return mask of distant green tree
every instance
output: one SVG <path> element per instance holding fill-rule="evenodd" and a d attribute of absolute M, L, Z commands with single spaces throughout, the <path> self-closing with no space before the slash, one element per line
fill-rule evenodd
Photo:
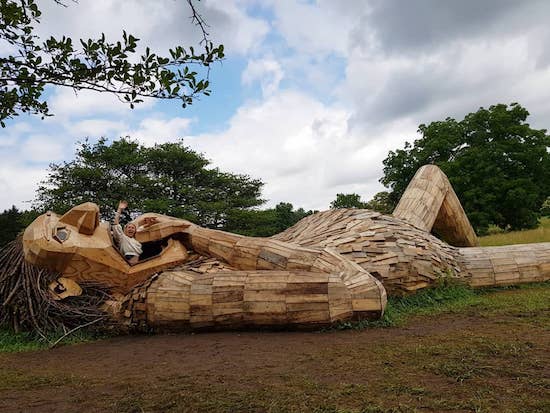
<path fill-rule="evenodd" d="M 23 228 L 22 224 L 19 221 L 20 213 L 18 209 L 13 205 L 12 208 L 3 211 L 0 215 L 0 228 L 2 229 L 0 232 L 0 247 L 3 246 L 14 239 L 17 235 Z"/>
<path fill-rule="evenodd" d="M 544 202 L 542 206 L 540 211 L 542 216 L 550 216 L 550 197 L 548 197 Z"/>
<path fill-rule="evenodd" d="M 16 238 L 18 234 L 24 230 L 38 215 L 38 213 L 34 211 L 19 211 L 14 205 L 11 208 L 3 211 L 0 215 L 0 248 L 11 241 Z"/>
<path fill-rule="evenodd" d="M 34 208 L 43 211 L 49 209 L 62 214 L 75 205 L 89 201 L 99 204 L 103 218 L 110 218 L 120 199 L 127 200 L 134 214 L 150 211 L 187 219 L 209 228 L 224 228 L 228 217 L 232 213 L 261 205 L 264 201 L 260 197 L 262 182 L 248 176 L 223 172 L 216 168 L 209 168 L 209 160 L 180 143 L 169 143 L 146 147 L 126 137 L 109 144 L 104 138 L 93 144 L 87 141 L 80 144 L 76 151 L 76 157 L 73 161 L 50 165 L 48 176 L 38 189 Z"/>
<path fill-rule="evenodd" d="M 20 211 L 19 220 L 23 227 L 23 229 L 30 225 L 40 214 L 40 212 L 30 209 L 32 210 L 26 210 Z"/>
<path fill-rule="evenodd" d="M 306 211 L 302 208 L 294 209 L 292 203 L 278 203 L 275 208 L 260 210 L 236 210 L 231 212 L 228 216 L 226 227 L 227 231 L 233 232 L 249 236 L 266 237 L 274 235 L 283 231 L 296 223 L 303 218 L 313 213 L 314 211 Z"/>
<path fill-rule="evenodd" d="M 468 114 L 461 122 L 451 118 L 419 126 L 420 139 L 416 140 L 413 145 L 407 142 L 405 148 L 390 152 L 384 163 L 384 175 L 381 182 L 391 189 L 389 199 L 393 205 L 398 201 L 418 168 L 426 164 L 436 164 L 446 173 L 476 231 L 481 234 L 485 232 L 490 224 L 505 228 L 518 229 L 535 227 L 541 206 L 550 193 L 550 139 L 545 130 L 535 130 L 526 122 L 529 112 L 519 104 L 515 103 L 508 106 L 503 104 L 494 105 L 488 109 L 480 108 L 477 112 Z"/>
<path fill-rule="evenodd" d="M 357 209 L 367 208 L 367 203 L 362 202 L 360 195 L 354 193 L 352 194 L 348 194 L 338 193 L 335 200 L 330 203 L 330 209 L 349 208 L 359 208 Z"/>
<path fill-rule="evenodd" d="M 365 204 L 365 208 L 379 212 L 385 214 L 391 214 L 395 208 L 396 204 L 393 203 L 390 197 L 390 193 L 386 191 L 382 191 L 375 194 L 372 199 Z"/>
<path fill-rule="evenodd" d="M 282 203 L 277 204 L 275 208 L 275 213 L 277 225 L 277 232 L 281 232 L 286 229 L 292 226 L 303 218 L 314 213 L 310 210 L 306 212 L 302 207 L 295 210 L 291 203 L 280 202 Z"/>

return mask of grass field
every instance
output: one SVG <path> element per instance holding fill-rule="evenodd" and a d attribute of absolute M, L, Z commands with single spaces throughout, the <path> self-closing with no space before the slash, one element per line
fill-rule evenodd
<path fill-rule="evenodd" d="M 479 238 L 481 246 L 497 246 L 515 244 L 537 243 L 542 242 L 550 242 L 550 217 L 545 217 L 540 219 L 540 225 L 538 228 L 530 230 L 516 231 L 484 236 Z"/>
<path fill-rule="evenodd" d="M 63 333 L 51 334 L 47 337 L 43 338 L 37 337 L 25 332 L 16 334 L 11 331 L 3 329 L 0 329 L 0 353 L 5 352 L 15 352 L 47 349 L 60 338 L 63 336 Z M 63 339 L 62 344 L 71 344 L 88 342 L 108 337 L 107 335 L 101 334 L 94 334 L 82 331 L 78 331 Z"/>

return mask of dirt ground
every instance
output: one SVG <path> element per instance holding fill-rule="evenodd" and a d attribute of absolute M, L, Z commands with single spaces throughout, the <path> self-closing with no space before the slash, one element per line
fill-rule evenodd
<path fill-rule="evenodd" d="M 297 411 L 339 412 L 344 411 L 385 412 L 550 412 L 550 330 L 548 314 L 531 318 L 526 314 L 489 316 L 476 314 L 473 310 L 462 314 L 416 317 L 404 327 L 396 328 L 318 332 L 268 332 L 216 333 L 120 337 L 91 343 L 60 347 L 52 350 L 22 353 L 0 354 L 0 412 L 76 412 L 255 411 L 262 412 Z"/>

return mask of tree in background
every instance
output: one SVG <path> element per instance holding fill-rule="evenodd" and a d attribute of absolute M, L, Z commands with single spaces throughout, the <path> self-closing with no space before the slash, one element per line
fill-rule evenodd
<path fill-rule="evenodd" d="M 490 225 L 513 229 L 530 228 L 536 226 L 541 205 L 550 193 L 550 139 L 545 130 L 535 130 L 525 121 L 530 113 L 516 102 L 510 105 L 498 104 L 487 109 L 481 108 L 476 112 L 468 114 L 461 122 L 451 118 L 419 126 L 420 139 L 416 140 L 413 145 L 407 142 L 405 148 L 390 152 L 384 163 L 384 175 L 380 182 L 390 188 L 389 201 L 395 204 L 400 198 L 417 169 L 425 164 L 436 164 L 445 172 L 463 205 L 473 226 L 479 234 L 483 234 Z"/>
<path fill-rule="evenodd" d="M 264 201 L 260 197 L 262 182 L 248 176 L 222 172 L 216 168 L 209 168 L 209 160 L 180 143 L 169 143 L 146 147 L 124 137 L 109 145 L 104 138 L 93 144 L 87 142 L 81 143 L 76 152 L 76 157 L 73 161 L 50 165 L 48 177 L 38 189 L 34 208 L 43 211 L 50 209 L 62 213 L 80 203 L 91 201 L 100 205 L 102 217 L 106 219 L 111 217 L 120 199 L 126 199 L 135 213 L 150 211 L 190 220 L 200 225 L 212 228 L 225 228 L 228 217 L 233 213 L 261 205 Z"/>
<path fill-rule="evenodd" d="M 266 237 L 274 235 L 281 232 L 290 227 L 306 216 L 311 215 L 314 211 L 305 211 L 302 207 L 295 210 L 292 204 L 281 202 L 274 208 L 263 210 L 233 210 L 228 216 L 225 230 L 248 236 Z"/>
<path fill-rule="evenodd" d="M 386 191 L 382 191 L 375 194 L 372 199 L 365 204 L 365 208 L 379 212 L 385 214 L 391 214 L 396 206 L 391 202 L 390 193 Z"/>
<path fill-rule="evenodd" d="M 361 201 L 361 196 L 355 193 L 349 194 L 340 193 L 336 195 L 336 199 L 330 203 L 330 209 L 349 208 L 356 208 L 360 209 L 367 208 L 367 204 Z"/>
<path fill-rule="evenodd" d="M 343 194 L 341 193 L 337 194 L 336 199 L 330 203 L 330 209 L 348 208 L 367 209 L 386 214 L 391 214 L 395 206 L 390 200 L 390 194 L 386 191 L 376 193 L 371 200 L 367 202 L 362 202 L 360 195 L 355 193 L 349 194 Z"/>
<path fill-rule="evenodd" d="M 540 211 L 542 216 L 546 216 L 550 217 L 550 197 L 548 197 L 544 202 L 542 206 Z"/>
<path fill-rule="evenodd" d="M 14 206 L 11 208 L 0 213 L 0 248 L 17 237 L 17 235 L 27 227 L 38 215 L 38 213 L 34 211 L 20 211 Z"/>
<path fill-rule="evenodd" d="M 69 87 L 76 91 L 89 90 L 114 94 L 133 108 L 146 97 L 161 99 L 178 99 L 185 108 L 200 94 L 209 95 L 208 69 L 212 63 L 224 57 L 223 45 L 215 47 L 209 40 L 205 22 L 195 9 L 192 0 L 187 0 L 191 11 L 192 22 L 200 28 L 203 37 L 202 50 L 195 52 L 192 46 L 186 49 L 179 45 L 169 51 L 169 57 L 158 56 L 147 47 L 143 55 L 137 55 L 136 50 L 139 39 L 124 31 L 121 41 L 109 42 L 103 34 L 97 39 L 82 39 L 74 41 L 65 35 L 60 39 L 50 38 L 42 43 L 35 34 L 35 25 L 39 24 L 41 13 L 35 0 L 1 0 L 0 5 L 0 46 L 14 51 L 12 55 L 0 57 L 0 125 L 5 128 L 5 120 L 26 112 L 46 116 L 50 115 L 46 101 L 41 99 L 46 85 Z M 205 69 L 201 76 L 192 66 Z M 61 0 L 55 0 L 62 6 Z"/>

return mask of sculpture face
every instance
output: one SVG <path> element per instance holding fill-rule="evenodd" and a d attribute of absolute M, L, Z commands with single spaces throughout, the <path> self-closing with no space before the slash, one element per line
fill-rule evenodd
<path fill-rule="evenodd" d="M 126 225 L 134 228 L 133 236 L 144 238 L 150 243 L 165 240 L 162 252 L 155 257 L 131 267 L 120 254 L 114 244 L 108 223 L 99 224 L 99 207 L 92 203 L 85 203 L 72 209 L 60 217 L 50 212 L 39 217 L 25 230 L 23 241 L 24 251 L 26 260 L 40 267 L 46 267 L 59 272 L 65 277 L 80 282 L 96 282 L 109 287 L 115 292 L 124 294 L 156 272 L 175 266 L 186 261 L 188 257 L 187 248 L 179 241 L 170 237 L 188 226 L 187 221 L 161 217 L 157 225 L 139 235 L 134 224 Z"/>
<path fill-rule="evenodd" d="M 25 258 L 34 264 L 55 269 L 66 279 L 77 282 L 92 281 L 103 284 L 115 294 L 128 294 L 119 302 L 123 309 L 116 315 L 132 326 L 181 330 L 191 328 L 241 328 L 251 326 L 315 326 L 353 318 L 378 317 L 384 313 L 386 294 L 404 294 L 430 286 L 442 277 L 454 277 L 475 286 L 550 280 L 550 244 L 529 245 L 529 255 L 524 247 L 476 248 L 477 239 L 446 177 L 434 165 L 419 169 L 392 217 L 366 210 L 331 210 L 309 216 L 282 233 L 270 238 L 255 238 L 202 228 L 184 220 L 155 214 L 145 214 L 143 219 L 153 225 L 127 228 L 141 243 L 162 246 L 162 252 L 133 266 L 128 265 L 113 245 L 108 225 L 98 223 L 99 208 L 91 203 L 79 205 L 61 217 L 50 213 L 39 217 L 26 230 L 24 236 Z M 458 248 L 449 245 L 428 233 L 433 226 L 456 244 L 471 248 Z"/>

